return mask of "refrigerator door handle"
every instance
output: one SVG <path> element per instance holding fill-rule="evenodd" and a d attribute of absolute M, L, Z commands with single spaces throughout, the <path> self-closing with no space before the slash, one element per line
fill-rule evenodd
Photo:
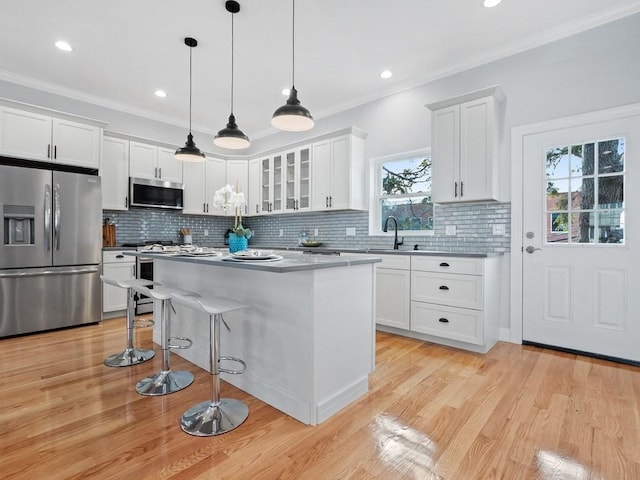
<path fill-rule="evenodd" d="M 46 184 L 44 194 L 44 230 L 45 250 L 51 250 L 51 188 L 49 184 Z"/>
<path fill-rule="evenodd" d="M 60 187 L 57 183 L 54 187 L 54 213 L 53 222 L 54 242 L 54 246 L 56 250 L 60 250 Z"/>
<path fill-rule="evenodd" d="M 98 266 L 94 267 L 86 268 L 81 268 L 65 270 L 46 270 L 34 272 L 20 272 L 0 273 L 0 278 L 19 278 L 40 276 L 55 275 L 67 275 L 87 273 L 93 273 L 98 272 Z"/>

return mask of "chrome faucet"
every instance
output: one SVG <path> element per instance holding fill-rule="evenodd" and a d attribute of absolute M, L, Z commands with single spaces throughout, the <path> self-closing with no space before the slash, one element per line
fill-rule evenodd
<path fill-rule="evenodd" d="M 383 232 L 388 232 L 388 226 L 389 220 L 393 220 L 394 226 L 394 245 L 393 250 L 397 250 L 400 244 L 401 246 L 404 242 L 404 241 L 403 237 L 399 243 L 398 240 L 398 226 L 397 219 L 393 216 L 388 216 L 385 221 L 384 224 L 383 228 Z"/>

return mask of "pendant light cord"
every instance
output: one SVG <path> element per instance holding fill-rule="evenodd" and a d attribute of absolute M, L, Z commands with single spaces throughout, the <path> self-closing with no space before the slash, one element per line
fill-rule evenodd
<path fill-rule="evenodd" d="M 189 84 L 190 82 L 189 89 L 189 132 L 191 135 L 192 125 L 192 55 L 193 47 L 189 46 L 190 57 L 189 62 L 190 71 L 189 76 L 190 79 Z"/>
<path fill-rule="evenodd" d="M 295 86 L 295 0 L 292 0 L 292 88 L 296 87 Z"/>
<path fill-rule="evenodd" d="M 231 115 L 233 115 L 234 103 L 234 17 L 235 13 L 232 13 L 231 37 L 231 51 L 232 55 L 231 62 Z"/>

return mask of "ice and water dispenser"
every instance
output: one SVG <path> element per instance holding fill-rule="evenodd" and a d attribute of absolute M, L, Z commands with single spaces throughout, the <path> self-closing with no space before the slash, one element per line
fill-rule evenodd
<path fill-rule="evenodd" d="M 3 211 L 4 235 L 4 245 L 34 245 L 35 207 L 31 206 L 4 205 Z"/>

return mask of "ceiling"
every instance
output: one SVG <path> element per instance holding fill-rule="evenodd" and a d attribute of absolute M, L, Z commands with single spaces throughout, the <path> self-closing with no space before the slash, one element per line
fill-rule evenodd
<path fill-rule="evenodd" d="M 193 130 L 212 133 L 224 127 L 230 108 L 231 42 L 231 14 L 224 9 L 225 0 L 3 0 L 0 21 L 0 79 L 36 88 L 181 126 L 188 125 L 189 48 L 184 45 L 184 36 L 196 37 L 200 45 L 193 50 Z M 302 104 L 318 118 L 617 19 L 640 11 L 640 0 L 505 0 L 495 8 L 484 8 L 481 0 L 296 0 L 296 86 Z M 280 90 L 291 85 L 292 14 L 290 0 L 240 0 L 241 10 L 235 17 L 235 113 L 239 125 L 250 137 L 257 138 L 276 132 L 269 123 L 273 111 L 286 101 Z M 54 48 L 54 41 L 65 39 L 75 48 L 69 54 Z M 384 68 L 393 71 L 393 77 L 385 81 L 379 77 Z M 153 95 L 156 89 L 164 89 L 168 95 L 164 100 Z"/>

